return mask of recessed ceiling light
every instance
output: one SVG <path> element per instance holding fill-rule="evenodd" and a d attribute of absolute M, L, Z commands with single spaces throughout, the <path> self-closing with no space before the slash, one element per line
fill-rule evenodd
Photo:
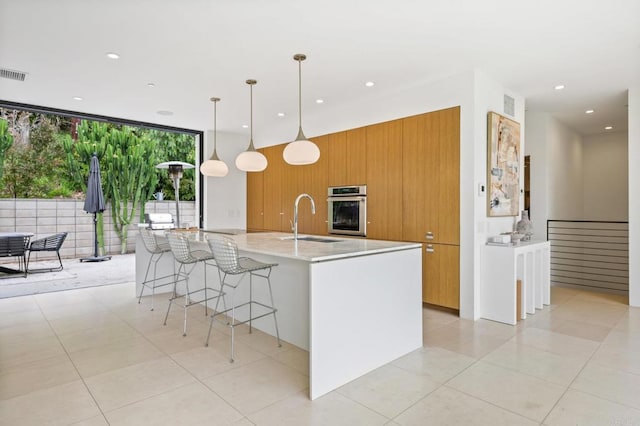
<path fill-rule="evenodd" d="M 151 88 L 154 88 L 155 86 L 155 84 L 150 82 L 151 83 L 147 83 L 147 86 Z"/>
<path fill-rule="evenodd" d="M 605 130 L 612 130 L 613 128 L 613 126 L 607 126 L 606 125 Z"/>
<path fill-rule="evenodd" d="M 114 52 L 109 52 L 105 55 L 109 58 L 112 59 L 118 59 L 120 58 L 119 54 L 118 54 Z"/>
<path fill-rule="evenodd" d="M 243 123 L 242 128 L 246 128 L 244 129 L 249 128 L 249 125 L 245 124 L 244 124 Z"/>
<path fill-rule="evenodd" d="M 556 90 L 561 90 L 565 88 L 565 85 L 557 85 L 553 88 Z"/>
<path fill-rule="evenodd" d="M 165 116 L 170 116 L 174 114 L 172 111 L 166 110 L 160 110 L 156 112 L 158 113 L 157 114 Z"/>
<path fill-rule="evenodd" d="M 314 101 L 318 104 L 320 104 L 324 103 L 324 100 L 322 99 L 316 99 L 316 101 Z"/>
<path fill-rule="evenodd" d="M 82 101 L 83 99 L 83 98 L 78 96 L 74 96 L 73 99 L 77 101 Z"/>
<path fill-rule="evenodd" d="M 278 112 L 277 115 L 279 117 L 284 117 L 286 114 L 282 112 Z"/>
<path fill-rule="evenodd" d="M 373 87 L 375 84 L 375 82 L 371 81 L 369 81 L 365 83 L 365 86 L 368 87 Z"/>
<path fill-rule="evenodd" d="M 592 109 L 587 110 L 585 112 L 586 114 L 590 114 L 594 113 L 594 110 Z"/>

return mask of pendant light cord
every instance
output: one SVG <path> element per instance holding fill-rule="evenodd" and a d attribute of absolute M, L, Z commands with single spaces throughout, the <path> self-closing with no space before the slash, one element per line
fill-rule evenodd
<path fill-rule="evenodd" d="M 252 146 L 253 144 L 253 95 L 252 97 L 253 84 L 250 84 L 250 139 Z"/>
<path fill-rule="evenodd" d="M 302 128 L 301 123 L 302 125 L 301 118 L 302 117 L 301 110 L 301 65 L 302 59 L 298 59 L 299 69 L 299 127 L 301 131 Z"/>
<path fill-rule="evenodd" d="M 217 127 L 217 101 L 214 101 L 214 147 L 214 155 L 217 155 L 217 143 L 216 139 Z"/>

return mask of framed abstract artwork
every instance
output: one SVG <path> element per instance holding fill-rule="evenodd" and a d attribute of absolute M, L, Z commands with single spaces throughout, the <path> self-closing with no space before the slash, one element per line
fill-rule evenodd
<path fill-rule="evenodd" d="M 519 212 L 520 181 L 520 124 L 495 112 L 488 112 L 488 170 L 487 213 L 488 217 L 517 216 Z"/>

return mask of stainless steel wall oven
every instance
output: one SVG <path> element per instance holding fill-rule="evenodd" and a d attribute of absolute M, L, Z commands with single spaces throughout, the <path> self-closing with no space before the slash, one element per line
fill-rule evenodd
<path fill-rule="evenodd" d="M 329 187 L 328 192 L 328 233 L 333 234 L 343 235 L 366 236 L 366 185 Z"/>

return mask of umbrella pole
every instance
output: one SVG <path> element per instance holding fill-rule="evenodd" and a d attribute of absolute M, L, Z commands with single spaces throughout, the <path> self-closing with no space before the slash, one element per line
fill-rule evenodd
<path fill-rule="evenodd" d="M 98 218 L 97 220 L 97 212 L 94 212 L 94 220 L 93 218 L 94 226 L 94 255 L 89 257 L 79 259 L 82 262 L 99 262 L 109 260 L 111 259 L 111 255 L 99 256 L 98 252 L 97 227 Z"/>
<path fill-rule="evenodd" d="M 182 225 L 180 221 L 179 202 L 179 192 L 180 178 L 178 177 L 174 177 L 173 180 L 175 193 L 176 215 L 176 222 L 175 227 L 178 228 L 182 227 Z"/>

